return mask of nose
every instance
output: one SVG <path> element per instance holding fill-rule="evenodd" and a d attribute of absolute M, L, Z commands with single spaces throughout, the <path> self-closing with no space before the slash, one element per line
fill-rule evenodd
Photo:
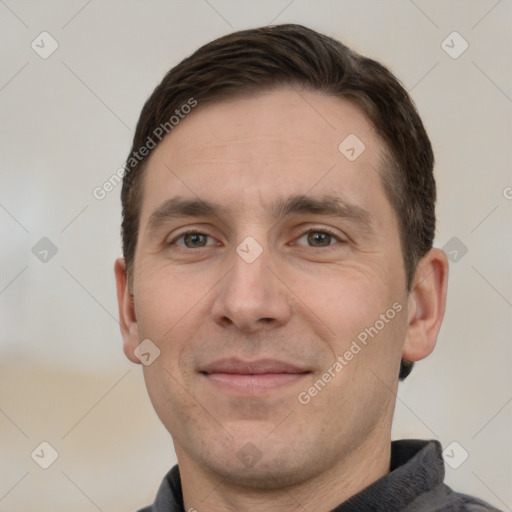
<path fill-rule="evenodd" d="M 240 244 L 239 252 L 233 251 L 231 268 L 219 284 L 218 291 L 212 309 L 213 320 L 222 327 L 235 326 L 241 331 L 248 332 L 255 332 L 263 328 L 282 326 L 288 322 L 291 315 L 290 292 L 274 267 L 269 250 L 261 247 L 262 251 L 253 261 L 250 252 L 255 250 L 254 238 L 251 245 Z M 249 250 L 244 253 L 245 248 Z"/>

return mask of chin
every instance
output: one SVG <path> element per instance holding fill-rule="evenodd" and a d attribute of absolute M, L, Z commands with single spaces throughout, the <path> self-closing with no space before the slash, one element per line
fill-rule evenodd
<path fill-rule="evenodd" d="M 266 490 L 270 491 L 292 486 L 299 485 L 307 480 L 310 475 L 303 474 L 303 468 L 298 468 L 293 466 L 285 467 L 288 466 L 281 461 L 272 460 L 265 463 L 259 461 L 252 469 L 239 464 L 214 464 L 215 467 L 208 467 L 232 486 L 233 485 L 243 488 L 257 490 Z"/>
<path fill-rule="evenodd" d="M 198 461 L 202 467 L 230 484 L 249 489 L 260 490 L 270 490 L 299 485 L 312 477 L 319 469 L 317 465 L 320 460 L 312 463 L 313 455 L 303 448 L 299 450 L 284 441 L 281 447 L 271 444 L 267 442 L 257 441 L 253 442 L 249 441 L 245 442 L 240 449 L 233 451 L 233 444 L 229 448 L 225 446 L 221 447 L 208 454 L 202 453 L 202 461 Z"/>

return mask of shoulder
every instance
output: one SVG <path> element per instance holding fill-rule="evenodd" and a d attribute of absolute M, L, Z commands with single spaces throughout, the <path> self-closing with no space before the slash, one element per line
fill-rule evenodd
<path fill-rule="evenodd" d="M 500 510 L 485 502 L 484 501 L 469 495 L 458 493 L 454 493 L 460 501 L 461 505 L 459 509 L 462 512 L 501 512 Z"/>
<path fill-rule="evenodd" d="M 443 483 L 437 486 L 429 492 L 420 496 L 407 507 L 403 512 L 501 512 L 500 510 L 482 500 L 469 495 L 453 491 L 450 487 Z"/>
<path fill-rule="evenodd" d="M 176 464 L 165 476 L 161 483 L 156 495 L 154 503 L 152 505 L 142 508 L 137 512 L 184 512 L 183 505 L 183 500 L 179 470 Z"/>

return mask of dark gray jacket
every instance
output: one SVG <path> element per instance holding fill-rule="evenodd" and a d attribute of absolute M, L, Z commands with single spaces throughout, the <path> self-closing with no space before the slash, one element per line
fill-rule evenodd
<path fill-rule="evenodd" d="M 441 446 L 438 441 L 408 440 L 392 441 L 390 473 L 375 482 L 335 508 L 332 512 L 493 512 L 501 511 L 480 500 L 464 494 L 456 493 L 443 483 L 445 472 Z M 154 504 L 138 512 L 184 512 L 181 484 L 178 466 L 174 466 L 165 477 L 158 491 Z"/>

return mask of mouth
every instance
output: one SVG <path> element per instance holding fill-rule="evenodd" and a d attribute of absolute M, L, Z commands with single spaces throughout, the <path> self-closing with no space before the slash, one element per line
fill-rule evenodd
<path fill-rule="evenodd" d="M 254 361 L 246 361 L 236 358 L 217 360 L 201 368 L 200 374 L 204 376 L 210 384 L 221 390 L 241 396 L 251 396 L 265 394 L 291 385 L 301 380 L 312 372 L 290 363 L 271 359 L 262 359 Z"/>

